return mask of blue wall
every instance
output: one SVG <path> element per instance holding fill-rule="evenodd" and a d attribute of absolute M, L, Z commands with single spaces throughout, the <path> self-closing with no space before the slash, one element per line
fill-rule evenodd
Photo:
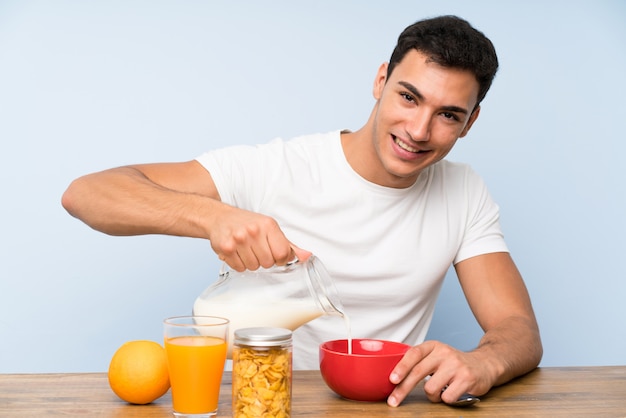
<path fill-rule="evenodd" d="M 67 215 L 60 205 L 61 194 L 73 178 L 91 171 L 138 162 L 188 160 L 209 149 L 229 144 L 266 142 L 270 138 L 361 126 L 372 107 L 371 86 L 378 65 L 387 60 L 400 29 L 420 18 L 451 12 L 466 18 L 492 38 L 501 58 L 501 70 L 470 135 L 459 142 L 449 159 L 469 162 L 482 174 L 501 207 L 503 227 L 513 255 L 528 284 L 546 345 L 543 366 L 626 364 L 626 278 L 620 263 L 626 234 L 624 173 L 626 98 L 626 3 L 619 1 L 480 1 L 396 2 L 362 1 L 269 2 L 265 7 L 253 2 L 201 1 L 0 1 L 0 180 L 2 193 L 0 255 L 0 372 L 105 371 L 115 348 L 130 339 L 161 340 L 161 318 L 189 312 L 196 296 L 215 279 L 219 267 L 207 241 L 157 236 L 119 238 L 99 234 Z M 454 275 L 448 275 L 429 336 L 469 349 L 475 345 L 481 333 L 467 308 Z"/>

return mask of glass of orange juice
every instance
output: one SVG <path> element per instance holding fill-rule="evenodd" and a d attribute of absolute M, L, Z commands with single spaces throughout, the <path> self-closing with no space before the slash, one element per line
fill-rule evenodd
<path fill-rule="evenodd" d="M 168 361 L 174 416 L 181 418 L 186 417 L 213 417 L 217 414 L 220 386 L 226 358 L 229 332 L 229 320 L 224 318 L 208 316 L 182 316 L 164 319 L 164 343 Z"/>

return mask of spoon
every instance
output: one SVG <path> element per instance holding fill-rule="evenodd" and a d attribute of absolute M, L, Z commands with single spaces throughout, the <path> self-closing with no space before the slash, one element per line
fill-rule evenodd
<path fill-rule="evenodd" d="M 462 395 L 458 398 L 458 399 L 450 404 L 449 405 L 456 407 L 464 407 L 472 405 L 476 403 L 480 402 L 480 399 L 477 397 L 466 393 Z"/>
<path fill-rule="evenodd" d="M 457 400 L 447 405 L 457 407 L 466 407 L 480 402 L 480 399 L 477 397 L 468 393 L 464 393 Z M 448 388 L 447 384 L 441 391 L 442 393 Z M 429 375 L 423 380 L 428 381 L 431 376 Z"/>
<path fill-rule="evenodd" d="M 464 393 L 455 401 L 449 404 L 450 406 L 459 407 L 464 407 L 472 405 L 481 401 L 480 400 L 479 398 L 473 395 L 466 393 Z M 446 386 L 442 389 L 442 393 L 446 390 L 448 386 Z"/>

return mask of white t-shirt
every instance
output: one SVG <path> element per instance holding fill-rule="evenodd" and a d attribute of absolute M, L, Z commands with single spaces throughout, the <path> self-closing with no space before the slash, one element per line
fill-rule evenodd
<path fill-rule="evenodd" d="M 305 136 L 286 141 L 279 139 L 259 146 L 234 146 L 209 152 L 196 159 L 211 173 L 223 203 L 271 216 L 278 222 L 288 239 L 296 245 L 312 252 L 321 260 L 334 280 L 346 314 L 350 317 L 352 338 L 378 338 L 403 342 L 413 345 L 423 342 L 431 321 L 437 297 L 446 272 L 452 264 L 480 254 L 508 251 L 499 226 L 499 211 L 479 176 L 466 165 L 443 160 L 424 170 L 413 186 L 403 189 L 388 188 L 369 182 L 356 173 L 347 162 L 340 142 L 340 130 L 330 133 Z M 318 369 L 318 345 L 323 341 L 347 338 L 348 331 L 341 317 L 324 316 L 301 327 L 294 333 L 294 369 Z"/>

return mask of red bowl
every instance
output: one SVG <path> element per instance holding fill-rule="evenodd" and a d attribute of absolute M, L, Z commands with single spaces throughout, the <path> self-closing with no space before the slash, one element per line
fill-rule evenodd
<path fill-rule="evenodd" d="M 320 370 L 325 383 L 336 393 L 342 397 L 350 400 L 375 402 L 386 400 L 396 386 L 389 381 L 389 376 L 395 366 L 409 349 L 409 345 L 397 342 L 372 339 L 352 339 L 352 354 L 348 354 L 348 341 L 344 339 L 325 342 L 321 344 L 319 350 Z"/>

